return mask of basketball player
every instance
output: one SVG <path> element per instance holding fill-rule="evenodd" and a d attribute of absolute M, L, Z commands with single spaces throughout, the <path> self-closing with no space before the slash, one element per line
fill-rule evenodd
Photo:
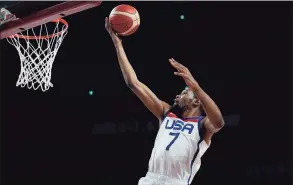
<path fill-rule="evenodd" d="M 160 127 L 156 139 L 149 163 L 149 168 L 146 176 L 139 180 L 139 185 L 187 185 L 191 183 L 201 164 L 201 158 L 210 145 L 213 134 L 219 131 L 224 125 L 224 121 L 221 113 L 218 107 L 215 103 L 203 90 L 187 68 L 173 59 L 169 59 L 170 64 L 177 70 L 174 74 L 182 78 L 185 82 L 187 86 L 180 95 L 176 96 L 174 105 L 172 106 L 161 100 L 145 85 L 138 80 L 134 70 L 128 60 L 121 41 L 112 30 L 107 17 L 105 21 L 105 26 L 111 37 L 115 46 L 120 67 L 126 84 L 133 92 L 144 104 L 159 120 Z M 175 114 L 170 111 L 173 106 L 179 106 L 182 110 L 183 114 L 181 116 L 183 119 L 178 118 Z M 207 116 L 202 118 L 202 110 Z"/>

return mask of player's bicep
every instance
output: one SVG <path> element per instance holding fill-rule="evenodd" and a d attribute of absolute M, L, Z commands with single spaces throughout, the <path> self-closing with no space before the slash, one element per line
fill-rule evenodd
<path fill-rule="evenodd" d="M 132 84 L 131 89 L 135 94 L 144 104 L 156 117 L 160 120 L 170 107 L 170 105 L 160 100 L 146 85 L 140 82 L 135 83 L 137 84 Z"/>

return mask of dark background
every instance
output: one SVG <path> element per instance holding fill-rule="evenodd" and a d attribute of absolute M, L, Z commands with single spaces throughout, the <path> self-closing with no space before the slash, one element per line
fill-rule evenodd
<path fill-rule="evenodd" d="M 224 115 L 239 114 L 241 119 L 237 126 L 227 126 L 213 138 L 212 145 L 203 158 L 202 166 L 192 184 L 267 184 L 284 185 L 291 184 L 292 130 L 291 100 L 292 38 L 292 2 L 125 2 L 136 7 L 141 15 L 141 25 L 136 34 L 122 39 L 130 61 L 137 73 L 139 79 L 146 84 L 163 100 L 172 103 L 173 99 L 185 86 L 184 81 L 173 75 L 173 70 L 167 59 L 173 57 L 189 68 L 202 87 L 218 104 Z M 135 131 L 131 130 L 109 134 L 92 134 L 94 125 L 108 122 L 117 123 L 122 122 L 126 124 L 135 121 L 156 120 L 126 86 L 118 65 L 115 50 L 110 38 L 104 28 L 104 18 L 109 15 L 111 9 L 124 2 L 103 2 L 101 6 L 66 18 L 70 25 L 68 33 L 58 53 L 53 67 L 52 80 L 54 87 L 47 92 L 35 91 L 15 86 L 19 74 L 20 64 L 16 50 L 4 40 L 1 41 L 1 76 L 2 172 L 4 185 L 24 183 L 37 184 L 137 184 L 138 180 L 147 172 L 148 162 L 157 131 Z M 91 97 L 88 93 L 89 89 L 95 91 Z M 185 20 L 180 20 L 181 14 L 185 14 Z"/>

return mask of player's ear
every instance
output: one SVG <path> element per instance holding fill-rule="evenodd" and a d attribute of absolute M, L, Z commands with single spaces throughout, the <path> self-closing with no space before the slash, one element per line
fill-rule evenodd
<path fill-rule="evenodd" d="M 197 107 L 200 106 L 200 100 L 196 98 L 194 98 L 192 102 L 193 107 Z"/>

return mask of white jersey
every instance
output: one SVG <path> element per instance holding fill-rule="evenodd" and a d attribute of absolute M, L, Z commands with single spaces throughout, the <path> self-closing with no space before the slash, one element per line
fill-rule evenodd
<path fill-rule="evenodd" d="M 168 113 L 161 124 L 155 142 L 149 162 L 149 173 L 156 174 L 176 180 L 185 184 L 186 185 L 191 183 L 195 175 L 199 169 L 201 164 L 201 158 L 209 146 L 203 139 L 200 134 L 200 127 L 199 122 L 204 117 L 194 117 L 182 120 L 172 113 Z"/>

